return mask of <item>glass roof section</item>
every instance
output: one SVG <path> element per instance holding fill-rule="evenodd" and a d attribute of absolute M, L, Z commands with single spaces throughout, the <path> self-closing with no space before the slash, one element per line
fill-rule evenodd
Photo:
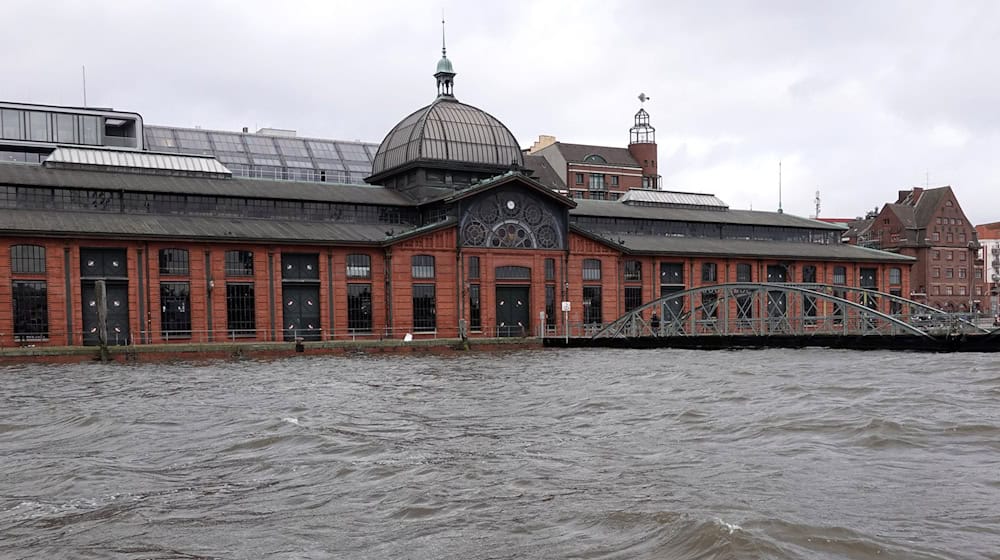
<path fill-rule="evenodd" d="M 257 177 L 324 182 L 364 184 L 364 178 L 371 174 L 373 161 L 380 145 L 374 143 L 352 142 L 248 133 L 239 133 L 175 127 L 144 126 L 144 134 L 149 151 L 161 152 L 214 155 L 220 161 L 232 165 L 233 176 Z"/>

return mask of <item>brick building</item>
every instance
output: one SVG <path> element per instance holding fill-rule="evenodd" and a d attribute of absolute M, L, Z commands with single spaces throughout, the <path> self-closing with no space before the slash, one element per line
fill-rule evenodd
<path fill-rule="evenodd" d="M 984 296 L 989 293 L 990 299 L 990 310 L 993 315 L 1000 315 L 1000 221 L 976 226 L 976 231 L 980 245 L 979 258 L 983 263 L 982 276 L 976 280 L 982 282 Z"/>
<path fill-rule="evenodd" d="M 539 168 L 547 175 L 551 169 L 552 176 L 543 178 L 541 182 L 563 194 L 575 199 L 618 200 L 631 189 L 658 189 L 660 185 L 657 160 L 657 146 L 655 140 L 655 129 L 649 124 L 649 115 L 643 108 L 635 114 L 635 124 L 630 130 L 630 141 L 627 148 L 566 143 L 557 141 L 554 136 L 542 135 L 525 154 L 526 165 L 533 169 Z"/>
<path fill-rule="evenodd" d="M 976 230 L 966 217 L 951 186 L 927 189 L 918 187 L 908 190 L 899 191 L 897 201 L 885 205 L 860 236 L 859 244 L 914 257 L 916 261 L 911 270 L 911 298 L 948 311 L 984 310 L 984 286 L 976 279 L 982 277 L 982 263 L 978 257 L 979 245 Z"/>
<path fill-rule="evenodd" d="M 102 330 L 101 294 L 106 292 L 106 326 L 110 343 L 142 343 L 399 337 L 512 336 L 604 324 L 652 299 L 688 288 L 727 282 L 819 282 L 909 293 L 911 257 L 839 243 L 841 227 L 780 213 L 731 210 L 713 196 L 639 189 L 617 201 L 572 200 L 545 183 L 548 172 L 529 165 L 512 133 L 494 116 L 454 98 L 452 63 L 444 56 L 437 66 L 438 97 L 394 125 L 373 155 L 367 185 L 345 184 L 280 172 L 272 175 L 233 173 L 214 154 L 155 153 L 140 148 L 110 149 L 101 143 L 25 141 L 25 126 L 6 126 L 8 113 L 0 113 L 3 148 L 19 163 L 0 163 L 0 311 L 0 344 L 95 345 Z M 288 150 L 304 149 L 316 165 L 326 165 L 306 142 L 279 135 L 259 135 L 250 143 L 244 133 L 239 139 L 249 161 L 284 169 L 295 159 Z M 636 164 L 629 180 L 655 176 L 655 158 Z M 67 110 L 70 126 L 81 126 L 81 116 Z M 138 118 L 131 138 L 145 138 Z M 611 163 L 590 165 L 610 176 Z M 16 124 L 25 125 L 25 113 L 10 114 Z M 273 153 L 286 154 L 275 163 L 262 162 Z"/>

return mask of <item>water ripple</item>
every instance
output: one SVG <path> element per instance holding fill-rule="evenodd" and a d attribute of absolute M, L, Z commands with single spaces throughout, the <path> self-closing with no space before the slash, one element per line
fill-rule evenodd
<path fill-rule="evenodd" d="M 117 558 L 446 558 L 479 560 L 508 558 L 669 559 L 818 558 L 994 559 L 1000 547 L 1000 380 L 990 355 L 940 355 L 808 349 L 718 352 L 597 350 L 418 356 L 298 357 L 282 361 L 152 365 L 16 366 L 0 372 L 0 557 Z"/>

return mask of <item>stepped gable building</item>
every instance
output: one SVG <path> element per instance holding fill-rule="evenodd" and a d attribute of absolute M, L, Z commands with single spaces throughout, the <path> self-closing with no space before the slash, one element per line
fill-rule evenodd
<path fill-rule="evenodd" d="M 948 311 L 967 311 L 984 309 L 984 285 L 976 278 L 983 278 L 982 262 L 977 255 L 980 247 L 975 227 L 968 221 L 951 186 L 927 189 L 918 187 L 899 191 L 897 201 L 885 204 L 861 235 L 859 243 L 875 248 L 913 257 L 916 261 L 911 270 L 911 298 Z"/>
<path fill-rule="evenodd" d="M 438 97 L 393 126 L 372 156 L 367 185 L 309 180 L 292 173 L 240 175 L 223 155 L 246 156 L 251 171 L 272 148 L 286 172 L 297 156 L 274 135 L 253 143 L 245 133 L 226 148 L 208 131 L 206 154 L 190 154 L 180 129 L 171 129 L 177 150 L 165 152 L 167 135 L 145 134 L 138 115 L 106 112 L 95 116 L 89 109 L 2 106 L 0 149 L 18 162 L 0 163 L 0 344 L 95 345 L 105 327 L 111 344 L 401 337 L 516 336 L 555 332 L 580 334 L 579 325 L 600 326 L 647 301 L 687 288 L 732 281 L 822 282 L 908 291 L 910 257 L 839 243 L 839 227 L 785 214 L 732 210 L 714 196 L 647 190 L 623 191 L 620 201 L 574 200 L 551 189 L 552 176 L 563 171 L 523 155 L 513 134 L 496 118 L 455 98 L 452 61 L 443 56 L 436 70 Z M 635 168 L 636 187 L 654 172 L 640 163 Z M 315 165 L 325 160 L 307 140 L 304 151 Z M 122 136 L 116 124 L 130 116 L 132 131 Z M 325 141 L 344 157 L 341 143 Z"/>
<path fill-rule="evenodd" d="M 635 115 L 635 124 L 630 130 L 630 142 L 627 148 L 574 144 L 559 142 L 554 136 L 542 135 L 527 151 L 526 157 L 538 174 L 539 181 L 563 194 L 575 199 L 618 200 L 631 189 L 660 189 L 660 178 L 657 165 L 657 146 L 655 140 L 655 129 L 650 125 L 648 112 L 641 108 Z M 551 176 L 552 171 L 558 176 L 558 180 Z"/>

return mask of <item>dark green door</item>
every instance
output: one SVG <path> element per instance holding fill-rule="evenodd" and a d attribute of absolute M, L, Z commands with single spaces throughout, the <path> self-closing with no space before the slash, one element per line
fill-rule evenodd
<path fill-rule="evenodd" d="M 107 317 L 108 345 L 124 345 L 130 342 L 129 335 L 128 285 L 124 283 L 107 282 L 106 286 L 107 302 Z M 84 341 L 84 345 L 98 345 L 98 314 L 95 281 L 84 281 L 82 285 Z"/>
<path fill-rule="evenodd" d="M 284 340 L 293 342 L 297 336 L 305 340 L 320 340 L 321 336 L 320 326 L 319 293 L 319 286 L 314 284 L 294 284 L 285 282 L 282 289 L 284 298 L 283 313 Z"/>
<path fill-rule="evenodd" d="M 523 336 L 530 334 L 529 286 L 496 286 L 496 295 L 497 335 L 502 337 Z"/>

